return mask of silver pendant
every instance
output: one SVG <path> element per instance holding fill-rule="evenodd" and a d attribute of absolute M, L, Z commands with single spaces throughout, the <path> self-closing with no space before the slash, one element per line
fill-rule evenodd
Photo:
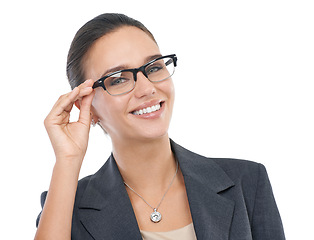
<path fill-rule="evenodd" d="M 154 209 L 154 211 L 151 215 L 150 218 L 152 222 L 156 223 L 160 222 L 162 217 L 161 214 L 162 213 L 157 212 L 157 209 Z"/>

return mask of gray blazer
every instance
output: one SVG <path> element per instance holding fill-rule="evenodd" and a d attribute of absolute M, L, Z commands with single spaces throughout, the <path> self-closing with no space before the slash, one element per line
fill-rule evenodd
<path fill-rule="evenodd" d="M 179 162 L 180 167 L 183 174 L 196 235 L 198 240 L 205 240 L 209 239 L 216 240 L 281 240 L 285 239 L 282 223 L 275 201 L 270 183 L 264 166 L 254 162 L 232 159 L 225 159 L 207 158 L 189 151 L 171 141 L 172 150 Z M 114 158 L 112 154 L 101 169 L 93 175 L 81 179 L 78 184 L 72 220 L 72 239 L 79 240 L 99 239 L 128 240 L 142 240 L 141 234 L 133 210 L 133 209 Z M 41 204 L 44 205 L 47 192 L 44 192 L 41 197 Z M 36 219 L 38 224 L 40 216 Z"/>

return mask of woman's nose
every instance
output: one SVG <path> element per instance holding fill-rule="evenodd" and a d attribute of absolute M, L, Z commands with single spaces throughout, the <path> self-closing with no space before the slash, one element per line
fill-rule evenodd
<path fill-rule="evenodd" d="M 138 72 L 137 75 L 137 79 L 134 90 L 135 96 L 138 98 L 155 94 L 156 92 L 155 84 L 152 82 L 147 78 L 145 76 L 142 72 Z"/>

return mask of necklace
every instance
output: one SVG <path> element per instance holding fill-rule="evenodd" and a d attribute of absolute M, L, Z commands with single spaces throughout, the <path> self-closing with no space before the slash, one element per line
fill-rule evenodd
<path fill-rule="evenodd" d="M 151 212 L 150 218 L 152 222 L 157 223 L 161 221 L 162 217 L 161 213 L 157 211 L 163 200 L 165 196 L 169 190 L 177 174 L 178 170 L 178 161 L 176 161 L 176 170 L 174 175 L 166 191 L 160 201 L 156 208 L 153 207 L 139 194 L 126 183 L 124 182 L 125 185 L 138 196 L 150 207 L 152 208 L 154 212 L 152 214 Z"/>

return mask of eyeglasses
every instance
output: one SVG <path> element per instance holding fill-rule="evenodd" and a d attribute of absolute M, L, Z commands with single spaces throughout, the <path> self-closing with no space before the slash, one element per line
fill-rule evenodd
<path fill-rule="evenodd" d="M 111 95 L 120 95 L 125 94 L 133 90 L 135 86 L 135 82 L 137 81 L 137 73 L 142 72 L 147 79 L 152 82 L 160 82 L 170 78 L 174 74 L 175 68 L 177 65 L 177 58 L 175 54 L 159 57 L 153 60 L 138 68 L 121 70 L 111 73 L 101 78 L 94 83 L 93 88 L 101 87 L 105 90 Z"/>

